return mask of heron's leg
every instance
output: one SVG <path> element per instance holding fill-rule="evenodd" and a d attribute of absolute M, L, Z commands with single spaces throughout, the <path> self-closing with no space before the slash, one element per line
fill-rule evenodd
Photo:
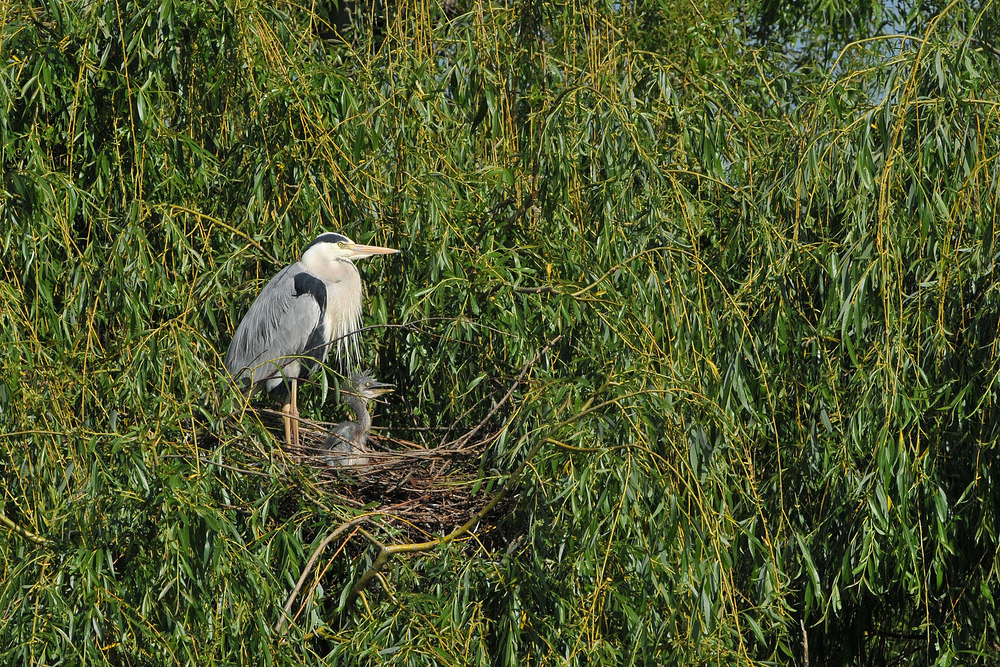
<path fill-rule="evenodd" d="M 282 419 L 284 426 L 286 444 L 291 445 L 292 443 L 291 426 L 291 420 L 290 416 L 291 412 L 291 393 L 289 393 L 282 405 Z"/>
<path fill-rule="evenodd" d="M 297 378 L 292 378 L 291 383 L 291 392 L 290 396 L 291 404 L 291 435 L 295 447 L 298 448 L 299 444 L 299 414 L 297 406 Z"/>

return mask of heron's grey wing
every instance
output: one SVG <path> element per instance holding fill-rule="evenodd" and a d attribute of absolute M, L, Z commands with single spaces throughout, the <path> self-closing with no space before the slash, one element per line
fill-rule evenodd
<path fill-rule="evenodd" d="M 357 429 L 358 425 L 354 422 L 347 421 L 337 424 L 331 431 L 324 443 L 324 446 L 328 451 L 338 453 L 348 453 L 352 451 L 353 445 L 357 438 Z"/>
<path fill-rule="evenodd" d="M 361 428 L 356 422 L 343 422 L 334 427 L 324 443 L 328 453 L 323 457 L 326 464 L 333 467 L 350 467 L 365 466 L 370 462 L 370 458 L 365 455 L 370 451 L 358 442 L 364 437 L 360 432 Z"/>
<path fill-rule="evenodd" d="M 304 275 L 307 279 L 316 280 L 308 274 L 299 262 L 282 270 L 269 281 L 249 309 L 239 325 L 227 352 L 224 362 L 231 375 L 255 391 L 264 382 L 271 389 L 280 384 L 285 376 L 298 376 L 302 368 L 301 359 L 295 358 L 310 351 L 323 324 L 323 305 L 314 291 L 302 289 Z"/>

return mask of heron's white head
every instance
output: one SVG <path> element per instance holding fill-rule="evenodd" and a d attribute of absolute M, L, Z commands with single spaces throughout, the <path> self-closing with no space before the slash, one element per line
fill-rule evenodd
<path fill-rule="evenodd" d="M 319 235 L 303 252 L 301 260 L 307 267 L 318 266 L 324 263 L 340 261 L 352 261 L 378 255 L 383 255 L 396 253 L 400 250 L 377 246 L 357 244 L 343 234 L 326 232 Z"/>

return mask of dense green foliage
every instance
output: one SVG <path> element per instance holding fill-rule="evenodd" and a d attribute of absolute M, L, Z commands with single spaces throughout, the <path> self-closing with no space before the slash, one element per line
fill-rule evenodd
<path fill-rule="evenodd" d="M 1000 199 L 1000 57 L 996 3 L 924 4 L 896 15 L 881 5 L 847 3 L 588 3 L 356 3 L 353 14 L 315 5 L 174 0 L 13 2 L 0 4 L 0 261 L 0 658 L 4 664 L 691 664 L 994 663 L 1000 658 L 997 457 L 1000 362 L 997 203 Z M 280 435 L 238 410 L 219 361 L 237 322 L 265 280 L 323 229 L 400 248 L 402 254 L 367 262 L 365 359 L 400 388 L 378 419 L 386 433 L 432 446 L 482 422 L 489 437 L 472 497 L 483 507 L 502 487 L 513 491 L 506 504 L 453 543 L 392 558 L 355 600 L 348 593 L 384 544 L 408 544 L 419 533 L 378 514 L 378 497 L 361 511 L 279 452 Z M 317 545 L 364 510 L 373 514 L 336 534 L 284 628 L 282 608 Z M 317 388 L 306 388 L 301 408 L 312 416 L 336 420 L 341 410 Z"/>

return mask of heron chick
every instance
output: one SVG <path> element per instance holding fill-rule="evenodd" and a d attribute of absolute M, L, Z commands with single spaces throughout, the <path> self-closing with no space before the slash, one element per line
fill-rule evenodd
<path fill-rule="evenodd" d="M 325 361 L 333 344 L 342 368 L 349 369 L 359 356 L 363 285 L 353 260 L 399 252 L 395 249 L 355 243 L 341 233 L 321 233 L 305 250 L 297 262 L 284 268 L 268 282 L 238 325 L 224 359 L 225 367 L 245 392 L 251 395 L 262 388 L 281 400 L 286 441 L 291 445 L 298 446 L 297 381 L 310 375 Z"/>
<path fill-rule="evenodd" d="M 374 379 L 370 371 L 354 372 L 349 379 L 349 385 L 341 391 L 341 402 L 354 412 L 355 421 L 344 421 L 333 427 L 323 446 L 330 454 L 323 459 L 331 466 L 362 466 L 367 464 L 370 459 L 366 455 L 369 451 L 366 446 L 372 423 L 371 416 L 367 406 L 369 401 L 394 390 L 393 385 L 382 383 Z"/>

